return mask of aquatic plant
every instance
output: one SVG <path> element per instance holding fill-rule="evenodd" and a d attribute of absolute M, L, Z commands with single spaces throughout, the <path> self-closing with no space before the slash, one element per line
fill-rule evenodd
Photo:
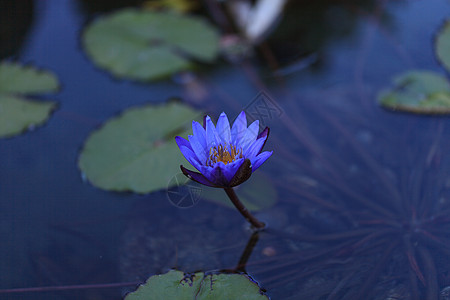
<path fill-rule="evenodd" d="M 264 224 L 254 218 L 240 201 L 232 188 L 244 182 L 250 178 L 251 174 L 255 171 L 272 155 L 272 151 L 262 151 L 270 130 L 267 126 L 259 135 L 259 121 L 257 120 L 247 127 L 247 118 L 243 110 L 236 119 L 231 129 L 228 119 L 225 113 L 221 114 L 215 127 L 209 115 L 205 117 L 203 126 L 194 120 L 192 124 L 193 134 L 188 136 L 189 141 L 179 136 L 175 138 L 180 150 L 184 156 L 200 173 L 189 170 L 182 165 L 180 167 L 184 175 L 193 180 L 201 184 L 212 187 L 223 188 L 235 206 L 254 227 L 259 228 L 263 228 Z"/>
<path fill-rule="evenodd" d="M 364 111 L 361 118 L 352 113 L 327 109 L 302 102 L 301 111 L 294 105 L 285 110 L 296 114 L 295 121 L 285 114 L 282 120 L 293 134 L 283 140 L 295 141 L 301 148 L 295 154 L 280 146 L 280 156 L 302 170 L 301 174 L 292 174 L 279 179 L 278 185 L 287 191 L 286 201 L 301 206 L 300 219 L 295 223 L 302 228 L 289 232 L 266 229 L 276 235 L 298 241 L 294 252 L 285 253 L 255 262 L 251 273 L 262 281 L 268 289 L 295 281 L 297 297 L 307 299 L 393 299 L 395 294 L 398 299 L 438 299 L 440 291 L 450 284 L 450 217 L 450 204 L 448 200 L 448 171 L 449 161 L 447 155 L 450 145 L 447 138 L 446 119 L 416 119 L 411 116 L 396 116 L 380 111 Z M 381 125 L 373 126 L 375 118 Z"/>

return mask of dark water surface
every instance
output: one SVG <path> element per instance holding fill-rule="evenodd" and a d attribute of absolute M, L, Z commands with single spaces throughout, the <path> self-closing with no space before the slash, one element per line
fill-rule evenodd
<path fill-rule="evenodd" d="M 271 232 L 261 234 L 246 270 L 267 290 L 272 299 L 356 299 L 358 293 L 366 299 L 414 299 L 414 294 L 430 300 L 430 289 L 440 292 L 450 284 L 450 229 L 446 219 L 450 198 L 450 123 L 447 117 L 426 117 L 388 112 L 378 107 L 375 101 L 378 90 L 389 85 L 393 76 L 410 69 L 424 69 L 443 72 L 434 57 L 432 44 L 435 33 L 450 11 L 449 1 L 382 1 L 359 6 L 344 2 L 334 5 L 321 1 L 316 7 L 305 5 L 289 13 L 310 16 L 306 25 L 299 21 L 299 38 L 292 41 L 277 33 L 269 41 L 282 67 L 277 78 L 267 67 L 263 55 L 252 64 L 234 65 L 223 62 L 200 73 L 197 84 L 206 94 L 200 99 L 193 97 L 191 87 L 169 80 L 146 84 L 117 80 L 95 68 L 81 50 L 80 33 L 87 21 L 94 16 L 81 2 L 65 0 L 22 2 L 22 11 L 14 22 L 31 24 L 20 45 L 20 39 L 8 54 L 14 59 L 53 71 L 63 84 L 61 92 L 54 96 L 60 106 L 46 125 L 18 137 L 0 140 L 0 289 L 130 282 L 143 282 L 149 275 L 165 272 L 173 266 L 185 271 L 232 268 L 238 261 L 250 235 L 241 216 L 235 211 L 204 201 L 189 209 L 179 209 L 170 204 L 164 191 L 144 196 L 105 192 L 84 181 L 77 167 L 79 151 L 90 132 L 125 108 L 150 102 L 159 103 L 173 97 L 183 99 L 209 111 L 216 116 L 224 110 L 231 117 L 250 104 L 251 100 L 265 88 L 283 113 L 263 119 L 272 131 L 266 147 L 275 153 L 260 170 L 277 187 L 277 205 L 257 215 L 270 224 Z M 125 292 L 131 287 L 0 294 L 0 299 L 120 299 Z M 431 232 L 436 243 L 410 237 L 421 230 Z M 313 54 L 314 63 L 306 68 L 294 67 L 307 54 Z M 360 199 L 366 199 L 394 215 L 389 217 Z M 410 267 L 415 256 L 420 270 Z M 400 224 L 402 228 L 391 229 L 390 223 Z M 0 20 L 1 25 L 21 27 Z M 339 238 L 338 234 L 349 234 L 350 238 Z M 33 15 L 32 19 L 26 17 L 27 8 Z"/>

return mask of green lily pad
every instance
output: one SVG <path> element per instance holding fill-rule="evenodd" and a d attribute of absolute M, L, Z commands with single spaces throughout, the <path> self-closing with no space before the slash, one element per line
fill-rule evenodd
<path fill-rule="evenodd" d="M 82 37 L 85 50 L 94 62 L 100 67 L 112 72 L 115 76 L 144 81 L 159 78 L 189 68 L 194 60 L 206 62 L 212 62 L 218 54 L 219 37 L 217 31 L 209 24 L 199 17 L 187 16 L 177 14 L 133 9 L 124 9 L 109 15 L 101 17 L 87 27 Z"/>
<path fill-rule="evenodd" d="M 112 119 L 105 123 L 102 128 L 92 133 L 85 143 L 79 158 L 79 167 L 89 181 L 95 186 L 106 190 L 121 191 L 130 191 L 140 193 L 147 193 L 169 187 L 172 177 L 180 172 L 180 165 L 185 162 L 174 140 L 175 135 L 188 136 L 192 120 L 196 119 L 201 113 L 185 105 L 173 102 L 168 104 L 158 106 L 150 105 L 128 109 L 119 116 Z"/>
<path fill-rule="evenodd" d="M 56 107 L 56 102 L 33 100 L 29 98 L 34 95 L 51 92 L 56 92 L 60 86 L 57 79 L 51 72 L 39 70 L 30 66 L 23 66 L 19 64 L 8 62 L 2 62 L 0 65 L 0 138 L 5 137 L 10 137 L 19 134 L 25 130 L 43 124 L 49 117 L 51 113 Z"/>
<path fill-rule="evenodd" d="M 401 75 L 394 79 L 395 87 L 389 90 L 382 91 L 379 96 L 379 101 L 382 106 L 389 109 L 422 114 L 446 114 L 450 113 L 450 83 L 446 78 L 437 73 L 426 71 L 412 71 Z"/>
<path fill-rule="evenodd" d="M 190 275 L 187 275 L 180 271 L 172 270 L 165 274 L 151 276 L 144 285 L 142 285 L 134 292 L 127 295 L 125 300 L 158 300 L 162 299 L 185 300 L 227 300 L 231 299 L 240 300 L 256 300 L 269 299 L 261 290 L 258 285 L 247 276 L 239 274 L 206 274 L 201 272 Z"/>
<path fill-rule="evenodd" d="M 248 181 L 234 188 L 239 198 L 246 207 L 248 209 L 252 211 L 258 211 L 272 207 L 277 201 L 277 192 L 270 179 L 261 172 L 255 172 Z M 234 209 L 234 206 L 223 190 L 224 189 L 209 188 L 202 190 L 201 198 L 205 200 L 229 207 Z"/>
<path fill-rule="evenodd" d="M 16 63 L 6 62 L 2 62 L 0 65 L 0 93 L 23 94 L 36 94 L 41 93 L 56 92 L 59 87 L 58 79 L 51 73 L 47 71 L 42 71 L 30 66 L 24 66 Z"/>
<path fill-rule="evenodd" d="M 439 32 L 436 41 L 435 49 L 438 59 L 446 68 L 450 73 L 450 21 L 447 21 L 442 27 Z"/>

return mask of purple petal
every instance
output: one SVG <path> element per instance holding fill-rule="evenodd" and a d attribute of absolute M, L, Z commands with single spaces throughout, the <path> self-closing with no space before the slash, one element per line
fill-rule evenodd
<path fill-rule="evenodd" d="M 231 140 L 231 135 L 229 122 L 227 117 L 225 113 L 223 112 L 222 112 L 217 122 L 216 129 L 217 132 L 223 144 L 230 144 Z"/>
<path fill-rule="evenodd" d="M 260 150 L 258 154 L 261 153 L 261 152 L 264 147 L 269 135 L 270 131 L 269 127 L 267 127 L 258 135 L 258 139 L 263 138 L 265 138 L 264 143 Z"/>
<path fill-rule="evenodd" d="M 193 180 L 201 184 L 206 185 L 212 187 L 218 187 L 215 185 L 206 178 L 200 173 L 199 173 L 189 170 L 185 168 L 181 165 L 180 168 L 184 175 Z"/>
<path fill-rule="evenodd" d="M 228 182 L 230 182 L 235 175 L 237 171 L 244 161 L 245 160 L 244 158 L 240 158 L 226 165 L 222 163 L 221 165 L 220 165 L 222 169 L 222 173 L 223 173 Z"/>
<path fill-rule="evenodd" d="M 200 171 L 200 169 L 202 165 L 195 154 L 192 150 L 184 146 L 182 146 L 181 145 L 180 150 L 188 162 L 198 170 Z"/>
<path fill-rule="evenodd" d="M 265 128 L 260 134 L 259 133 L 257 137 L 258 139 L 264 137 L 268 137 L 270 131 L 269 127 L 265 127 Z"/>
<path fill-rule="evenodd" d="M 201 164 L 206 164 L 206 162 L 208 154 L 206 148 L 207 147 L 203 147 L 196 136 L 188 135 L 190 136 L 188 136 L 191 147 L 196 155 L 198 159 Z"/>
<path fill-rule="evenodd" d="M 206 118 L 206 133 L 207 145 L 207 149 L 210 149 L 220 144 L 220 139 L 217 133 L 214 125 L 210 117 L 208 115 Z"/>
<path fill-rule="evenodd" d="M 197 139 L 201 146 L 202 146 L 205 150 L 207 146 L 206 139 L 206 133 L 205 129 L 197 122 L 195 121 L 194 120 L 192 124 L 193 134 Z"/>
<path fill-rule="evenodd" d="M 238 142 L 240 146 L 243 150 L 245 152 L 250 145 L 255 142 L 258 135 L 259 127 L 259 120 L 256 120 L 248 127 L 242 139 Z"/>
<path fill-rule="evenodd" d="M 213 172 L 213 167 L 207 166 L 208 165 L 203 165 L 200 170 L 199 170 L 202 175 L 211 182 L 214 182 L 215 178 L 210 174 Z"/>
<path fill-rule="evenodd" d="M 249 146 L 245 152 L 243 152 L 244 157 L 251 159 L 255 157 L 261 152 L 262 148 L 264 145 L 266 138 L 260 138 L 250 145 Z"/>
<path fill-rule="evenodd" d="M 235 175 L 237 171 L 244 161 L 244 159 L 242 158 L 228 164 L 224 164 L 223 162 L 218 162 L 212 167 L 206 166 L 202 166 L 200 172 L 210 181 L 219 186 L 227 187 L 230 186 L 230 182 Z"/>
<path fill-rule="evenodd" d="M 221 167 L 221 164 L 224 165 L 221 161 L 214 166 L 215 167 L 202 166 L 200 172 L 211 182 L 215 185 L 218 186 L 223 187 L 227 187 L 229 182 L 226 178 Z"/>
<path fill-rule="evenodd" d="M 231 143 L 235 145 L 237 144 L 237 141 L 240 141 L 244 135 L 247 129 L 247 123 L 246 116 L 244 111 L 242 111 L 235 120 L 232 127 L 231 132 Z"/>
<path fill-rule="evenodd" d="M 188 148 L 193 151 L 193 150 L 189 142 L 190 141 L 188 141 L 182 137 L 178 136 L 177 137 L 176 135 L 175 140 L 179 148 L 181 148 L 183 146 Z"/>
<path fill-rule="evenodd" d="M 273 151 L 265 151 L 256 156 L 252 161 L 252 172 L 253 172 L 257 169 L 272 155 Z"/>

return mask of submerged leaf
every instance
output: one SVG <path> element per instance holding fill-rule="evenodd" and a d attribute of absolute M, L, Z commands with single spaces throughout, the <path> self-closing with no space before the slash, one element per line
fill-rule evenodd
<path fill-rule="evenodd" d="M 206 62 L 212 62 L 217 55 L 219 38 L 216 30 L 203 20 L 199 18 L 170 13 L 155 12 L 133 9 L 126 9 L 101 17 L 87 27 L 83 35 L 83 43 L 87 53 L 97 65 L 112 72 L 115 76 L 139 80 L 149 80 L 169 75 L 187 68 L 191 65 L 191 60 L 198 60 Z"/>
<path fill-rule="evenodd" d="M 200 113 L 185 105 L 177 103 L 170 103 L 165 105 L 150 105 L 128 109 L 121 115 L 110 120 L 88 138 L 80 155 L 79 166 L 90 182 L 97 187 L 107 190 L 122 191 L 130 191 L 140 193 L 148 193 L 168 187 L 171 178 L 180 172 L 179 166 L 184 163 L 174 139 L 176 135 L 187 135 L 187 127 Z"/>
<path fill-rule="evenodd" d="M 446 67 L 447 71 L 449 71 L 450 73 L 450 21 L 447 21 L 442 27 L 439 32 L 437 37 L 436 42 L 435 48 L 436 54 L 440 62 Z"/>
<path fill-rule="evenodd" d="M 385 108 L 422 114 L 446 114 L 450 113 L 450 84 L 446 78 L 437 73 L 426 71 L 412 71 L 401 75 L 394 79 L 395 87 L 389 90 L 382 91 L 379 96 L 380 104 Z"/>
<path fill-rule="evenodd" d="M 29 128 L 43 124 L 48 118 L 56 106 L 55 102 L 31 100 L 24 96 L 26 95 L 54 92 L 60 87 L 57 78 L 49 72 L 38 70 L 29 66 L 23 66 L 15 63 L 3 62 L 0 65 L 0 137 L 10 137 L 16 135 Z"/>
<path fill-rule="evenodd" d="M 171 270 L 167 273 L 162 275 L 155 275 L 150 277 L 145 284 L 141 285 L 136 291 L 127 295 L 125 300 L 158 300 L 162 299 L 185 300 L 190 300 L 194 299 L 201 300 L 227 300 L 232 299 L 241 300 L 255 300 L 270 299 L 264 295 L 258 285 L 247 276 L 239 274 L 207 274 L 200 272 L 190 275 L 186 275 L 180 271 Z"/>

